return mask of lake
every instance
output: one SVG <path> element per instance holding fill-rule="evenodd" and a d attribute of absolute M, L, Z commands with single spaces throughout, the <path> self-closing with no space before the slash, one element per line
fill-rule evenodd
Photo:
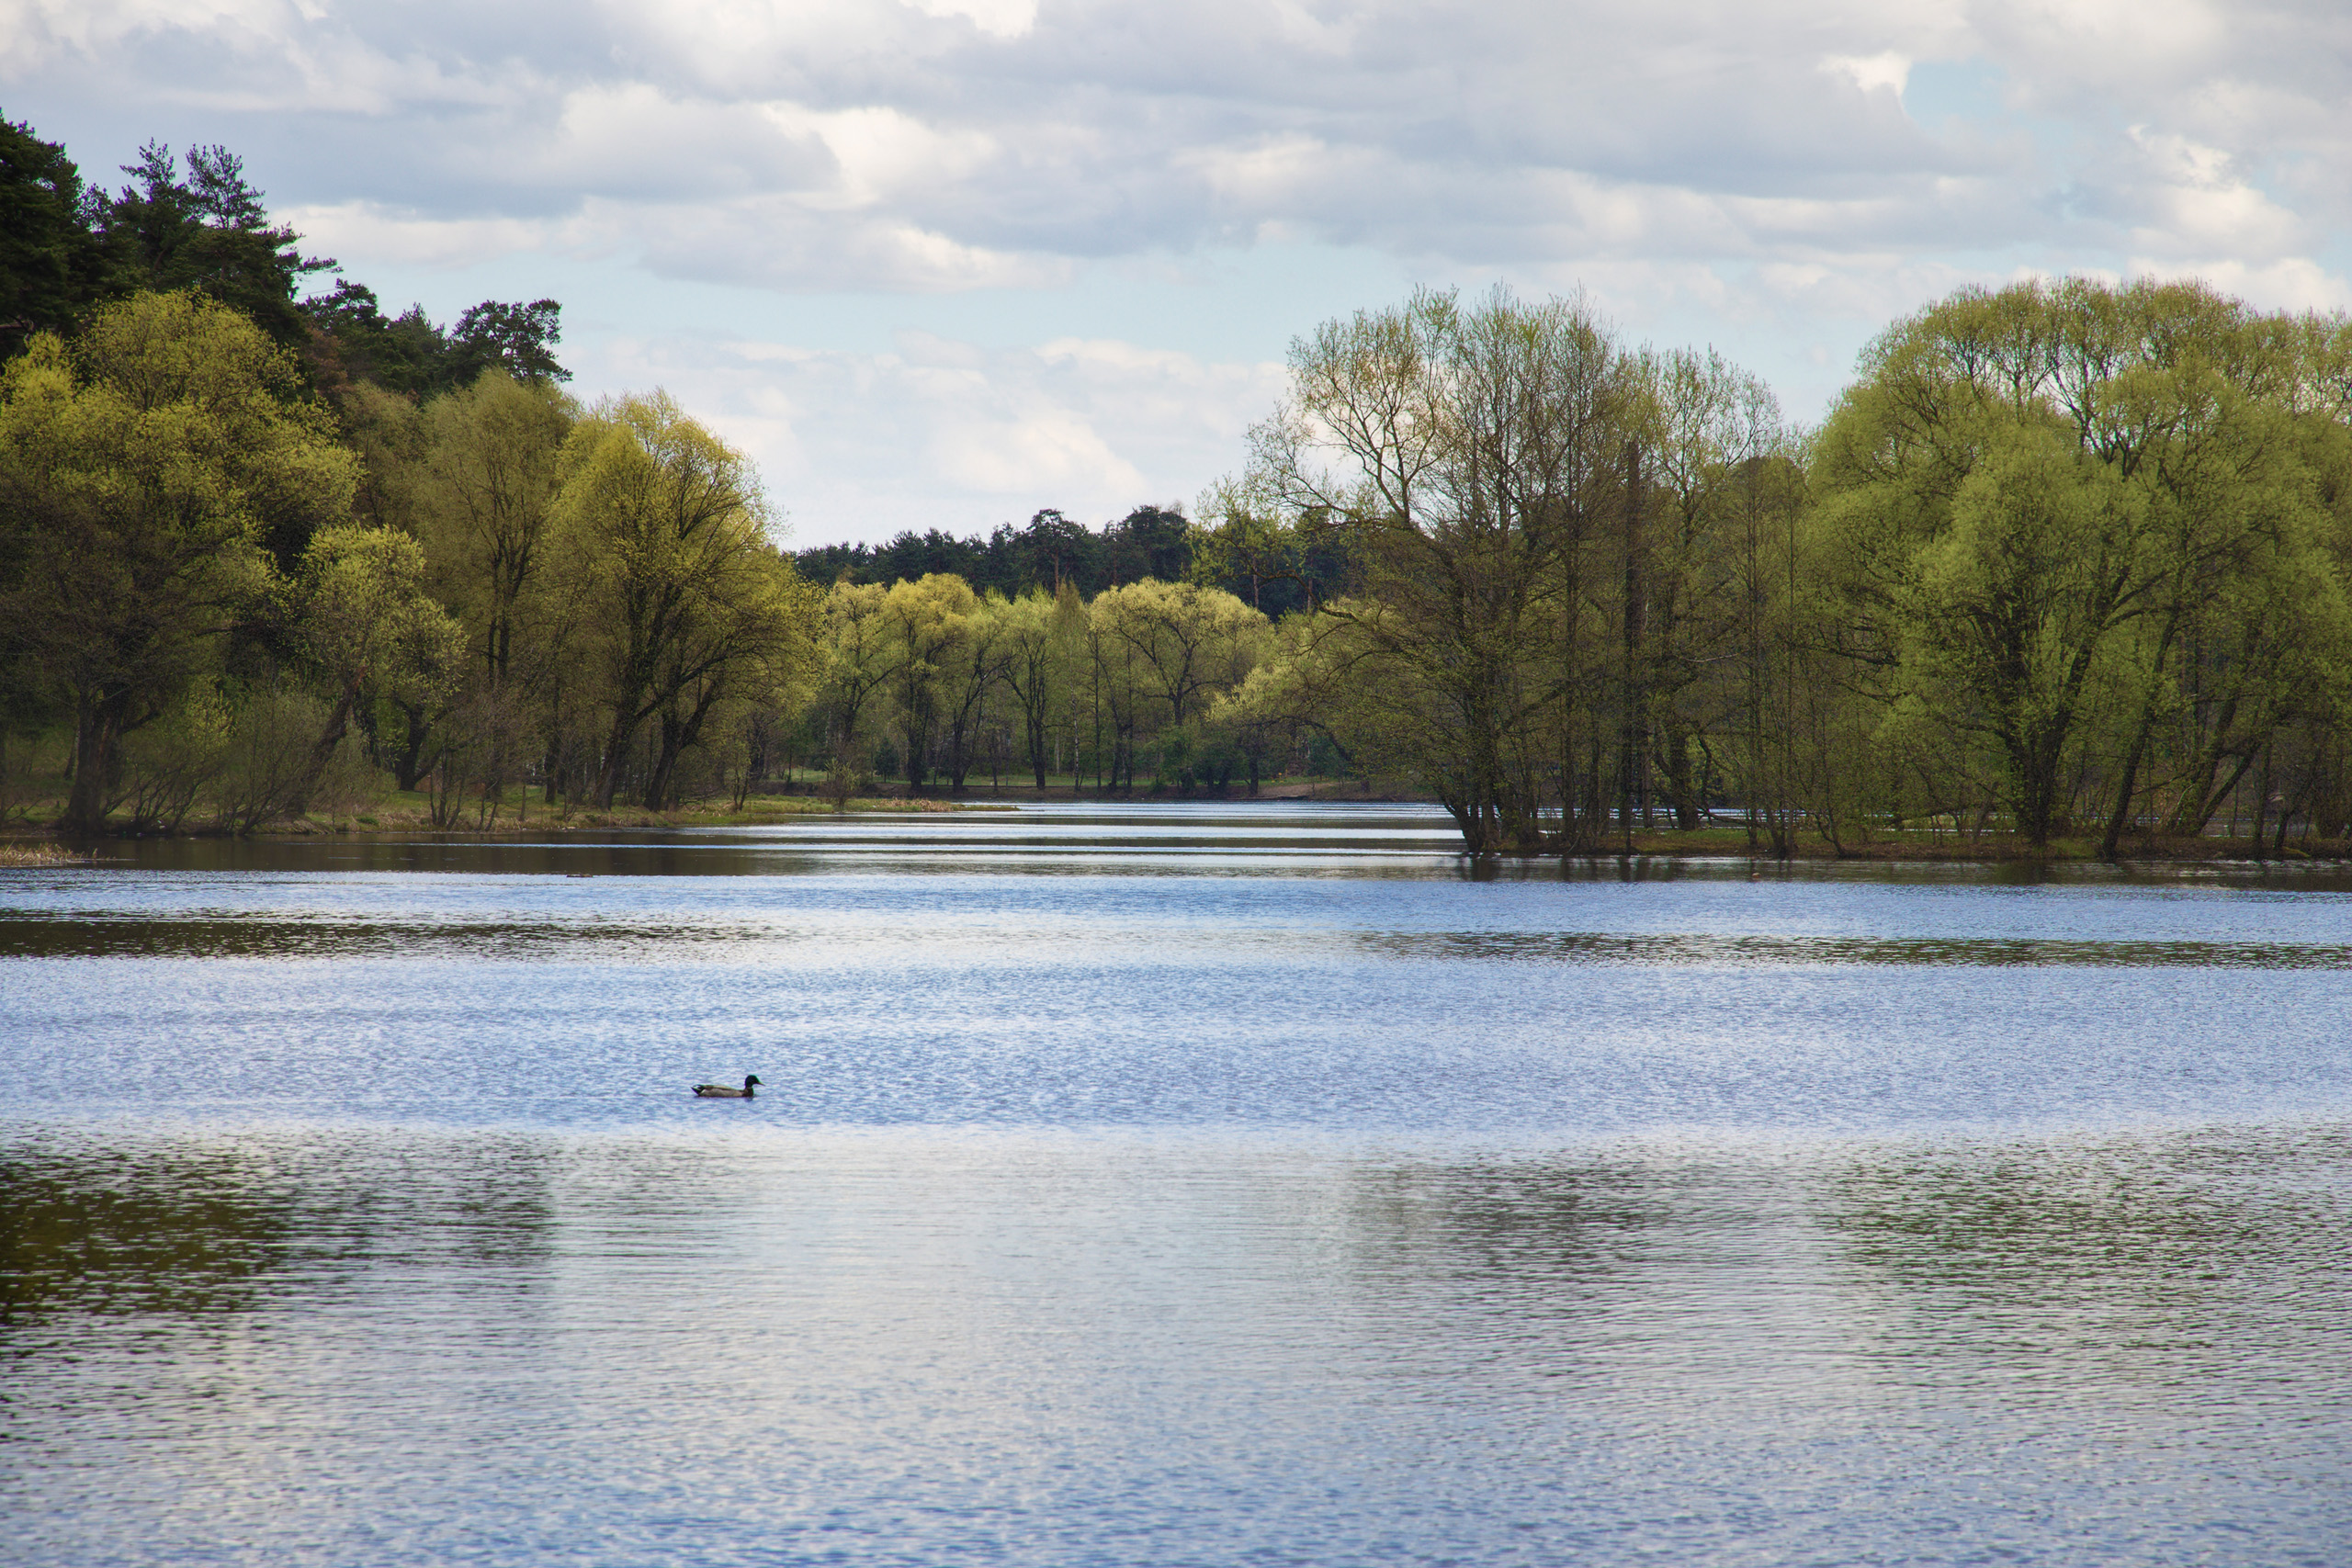
<path fill-rule="evenodd" d="M 2352 881 L 2332 871 L 1751 867 L 1742 860 L 1472 868 L 1441 813 L 1414 807 L 1136 803 L 484 842 L 393 838 L 117 843 L 102 869 L 0 873 L 0 1557 L 30 1564 L 2338 1564 L 2352 1557 Z M 763 1079 L 751 1101 L 695 1100 L 691 1084 Z"/>

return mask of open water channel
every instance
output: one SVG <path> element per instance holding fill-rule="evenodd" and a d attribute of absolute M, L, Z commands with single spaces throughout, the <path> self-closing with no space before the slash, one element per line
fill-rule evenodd
<path fill-rule="evenodd" d="M 2352 884 L 2323 874 L 1748 868 L 1743 861 L 1476 873 L 1437 813 L 1391 807 L 1136 805 L 494 844 L 406 840 L 123 844 L 102 870 L 0 872 L 0 1559 L 40 1565 L 243 1564 L 2329 1564 L 2352 1559 Z M 753 1073 L 768 1086 L 753 1101 L 695 1101 L 687 1087 Z"/>

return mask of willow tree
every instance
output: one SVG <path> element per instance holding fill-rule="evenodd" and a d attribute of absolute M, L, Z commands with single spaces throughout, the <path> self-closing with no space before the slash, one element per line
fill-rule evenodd
<path fill-rule="evenodd" d="M 298 810 L 316 787 L 364 694 L 411 710 L 429 705 L 458 680 L 466 638 L 461 626 L 427 592 L 425 554 L 416 539 L 396 530 L 345 524 L 322 528 L 307 547 L 291 596 L 297 636 L 306 661 L 334 694 L 332 704 L 289 804 Z"/>
<path fill-rule="evenodd" d="M 2213 780 L 2231 755 L 2241 771 L 2321 660 L 2341 660 L 2346 611 L 2299 414 L 2279 393 L 2296 378 L 2280 358 L 2278 322 L 2195 285 L 2141 282 L 2121 288 L 2075 279 L 1958 294 L 1883 333 L 1821 436 L 1813 478 L 1846 656 L 1861 684 L 1890 708 L 1909 707 L 1953 740 L 1989 751 L 2001 799 L 2029 843 L 2039 848 L 2103 794 L 2108 853 L 2133 818 L 2159 749 L 2184 806 L 2174 825 L 2200 829 L 2220 795 Z M 2229 689 L 2210 704 L 2196 694 L 2213 682 Z"/>
<path fill-rule="evenodd" d="M 1038 790 L 1046 787 L 1049 731 L 1057 705 L 1067 705 L 1088 614 L 1073 585 L 1065 582 L 1051 593 L 1040 587 L 1005 604 L 998 614 L 1003 680 L 1020 711 L 1024 747 Z"/>
<path fill-rule="evenodd" d="M 1179 728 L 1199 716 L 1213 697 L 1238 686 L 1260 660 L 1270 638 L 1267 617 L 1229 592 L 1189 582 L 1165 582 L 1148 579 L 1098 594 L 1091 607 L 1114 648 L 1131 654 L 1147 687 L 1165 704 L 1167 725 Z"/>
<path fill-rule="evenodd" d="M 402 421 L 385 415 L 361 433 L 369 452 L 369 491 L 400 499 L 401 523 L 424 543 L 436 594 L 464 626 L 470 658 L 465 680 L 391 699 L 403 734 L 385 752 L 404 791 L 454 752 L 482 752 L 492 791 L 503 774 L 498 760 L 521 754 L 527 732 L 561 737 L 573 686 L 561 584 L 571 580 L 549 568 L 556 494 L 562 481 L 564 446 L 579 410 L 551 385 L 518 381 L 493 368 L 469 386 L 440 396 Z M 407 401 L 379 391 L 374 397 L 408 408 Z"/>
<path fill-rule="evenodd" d="M 240 313 L 191 293 L 139 296 L 99 312 L 74 344 L 45 334 L 0 375 L 0 642 L 66 695 L 74 722 L 74 781 L 61 826 L 90 833 L 105 821 L 124 738 L 161 716 L 233 621 L 271 590 L 277 574 L 265 540 L 300 537 L 348 513 L 358 471 L 322 406 L 301 397 L 295 365 Z"/>
<path fill-rule="evenodd" d="M 566 479 L 556 503 L 567 569 L 576 574 L 582 627 L 608 723 L 595 794 L 599 807 L 610 808 L 647 722 L 655 726 L 641 795 L 649 809 L 667 805 L 678 756 L 699 740 L 715 709 L 726 699 L 758 697 L 801 678 L 818 659 L 821 600 L 769 539 L 763 502 L 749 462 L 658 392 L 601 403 L 578 423 L 566 444 Z"/>
<path fill-rule="evenodd" d="M 1544 807 L 1586 763 L 1597 739 L 1563 721 L 1565 702 L 1595 674 L 1580 624 L 1593 589 L 1585 558 L 1600 504 L 1616 472 L 1624 379 L 1616 345 L 1579 299 L 1523 303 L 1499 288 L 1467 310 L 1452 292 L 1421 291 L 1402 307 L 1329 322 L 1291 347 L 1291 395 L 1255 434 L 1250 493 L 1276 496 L 1297 520 L 1345 534 L 1361 571 L 1362 593 L 1323 608 L 1327 635 L 1319 649 L 1364 749 L 1416 778 L 1444 802 L 1472 854 L 1539 845 Z"/>
<path fill-rule="evenodd" d="M 963 617 L 959 637 L 938 661 L 933 683 L 935 711 L 940 723 L 939 763 L 954 792 L 961 794 L 969 773 L 988 747 L 993 754 L 996 728 L 989 710 L 1015 655 L 1008 622 L 1010 604 L 994 592 L 977 597 Z"/>
<path fill-rule="evenodd" d="M 855 584 L 844 579 L 833 585 L 823 604 L 823 660 L 820 695 L 828 724 L 832 792 L 837 808 L 845 807 L 855 775 L 861 771 L 865 720 L 897 671 L 885 609 L 889 591 L 880 584 Z"/>
<path fill-rule="evenodd" d="M 1765 383 L 1714 352 L 1676 351 L 1642 356 L 1634 380 L 1639 394 L 1631 434 L 1642 459 L 1645 523 L 1624 557 L 1642 591 L 1626 710 L 1679 828 L 1696 828 L 1705 819 L 1710 787 L 1725 773 L 1752 773 L 1762 692 L 1778 643 L 1781 595 L 1763 570 L 1767 532 L 1788 513 L 1791 439 Z"/>
<path fill-rule="evenodd" d="M 927 573 L 919 580 L 897 581 L 888 592 L 882 605 L 882 620 L 892 644 L 893 684 L 905 748 L 904 767 L 909 785 L 921 789 L 931 772 L 945 687 L 956 673 L 975 634 L 978 599 L 962 577 L 950 573 Z"/>
<path fill-rule="evenodd" d="M 436 398 L 424 408 L 417 527 L 432 552 L 444 597 L 465 620 L 481 668 L 502 683 L 512 677 L 526 603 L 545 574 L 545 550 L 554 502 L 563 478 L 562 452 L 578 410 L 565 395 L 549 384 L 520 382 L 493 368 L 467 388 Z"/>

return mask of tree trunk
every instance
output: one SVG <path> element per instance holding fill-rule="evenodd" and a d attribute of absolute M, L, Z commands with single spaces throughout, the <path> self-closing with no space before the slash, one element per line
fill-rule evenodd
<path fill-rule="evenodd" d="M 348 732 L 349 721 L 356 705 L 362 675 L 349 680 L 319 739 L 314 742 L 300 783 L 292 794 L 288 815 L 297 817 L 306 814 L 311 798 L 335 750 Z"/>
<path fill-rule="evenodd" d="M 403 702 L 397 705 L 403 716 L 405 731 L 401 751 L 393 763 L 397 787 L 405 793 L 416 790 L 420 781 L 435 766 L 439 751 L 428 756 L 424 750 L 432 730 L 431 718 L 423 705 Z"/>
<path fill-rule="evenodd" d="M 635 737 L 636 720 L 624 713 L 616 712 L 601 763 L 594 795 L 595 808 L 601 811 L 611 811 L 629 748 Z"/>
<path fill-rule="evenodd" d="M 2266 824 L 2271 793 L 2271 750 L 2266 745 L 2263 751 L 2252 838 L 2255 858 L 2258 861 L 2267 859 Z"/>
<path fill-rule="evenodd" d="M 111 699 L 85 698 L 77 706 L 75 744 L 72 784 L 65 810 L 58 825 L 69 833 L 87 836 L 102 831 L 107 812 L 107 790 L 117 765 L 118 718 Z"/>

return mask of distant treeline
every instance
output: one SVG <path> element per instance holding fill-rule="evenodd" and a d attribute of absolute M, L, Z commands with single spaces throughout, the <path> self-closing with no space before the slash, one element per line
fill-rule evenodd
<path fill-rule="evenodd" d="M 938 529 L 903 532 L 883 546 L 833 545 L 798 550 L 795 558 L 803 574 L 820 583 L 891 583 L 939 573 L 957 576 L 976 591 L 1014 598 L 1037 588 L 1052 593 L 1066 582 L 1089 601 L 1105 590 L 1149 579 L 1169 581 L 1196 580 L 1225 588 L 1275 619 L 1349 591 L 1349 566 L 1342 540 L 1295 540 L 1283 558 L 1257 566 L 1203 558 L 1201 533 L 1179 509 L 1142 505 L 1095 531 L 1069 519 L 1058 510 L 1039 510 L 1023 528 L 1000 524 L 989 535 L 958 538 Z"/>

